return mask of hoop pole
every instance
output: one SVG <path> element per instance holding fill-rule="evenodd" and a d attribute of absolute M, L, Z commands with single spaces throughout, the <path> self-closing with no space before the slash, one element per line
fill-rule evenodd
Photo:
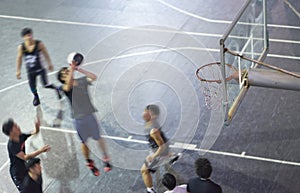
<path fill-rule="evenodd" d="M 295 77 L 300 78 L 300 74 L 299 74 L 292 72 L 289 71 L 266 63 L 252 59 L 238 53 L 233 51 L 226 48 L 225 49 L 224 51 L 229 53 L 235 56 L 237 56 L 243 59 L 256 63 L 271 69 L 279 71 L 284 73 Z"/>
<path fill-rule="evenodd" d="M 230 124 L 230 123 L 232 120 L 238 108 L 242 101 L 242 100 L 245 96 L 248 90 L 249 86 L 243 86 L 240 91 L 238 95 L 234 101 L 232 105 L 228 111 L 228 116 L 226 122 L 226 124 Z"/>
<path fill-rule="evenodd" d="M 223 100 L 222 102 L 225 108 L 225 111 L 227 111 L 228 105 L 228 101 L 227 84 L 226 80 L 225 63 L 225 51 L 224 53 L 225 46 L 224 41 L 225 41 L 224 39 L 220 39 L 220 59 L 221 67 L 223 86 Z"/>
<path fill-rule="evenodd" d="M 271 88 L 282 89 L 300 91 L 300 79 L 286 74 L 284 73 L 273 70 L 257 69 L 254 68 L 249 70 L 248 75 L 248 82 L 250 86 L 254 86 Z"/>
<path fill-rule="evenodd" d="M 234 28 L 236 24 L 237 24 L 239 20 L 242 16 L 245 11 L 248 7 L 251 1 L 252 0 L 247 0 L 246 4 L 245 2 L 244 4 L 241 9 L 240 9 L 238 13 L 230 25 L 226 30 L 222 38 L 223 42 L 224 41 L 227 39 L 231 32 Z"/>

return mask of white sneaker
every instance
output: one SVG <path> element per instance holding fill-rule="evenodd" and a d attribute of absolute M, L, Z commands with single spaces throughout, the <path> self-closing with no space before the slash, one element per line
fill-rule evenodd
<path fill-rule="evenodd" d="M 176 163 L 182 156 L 182 153 L 179 153 L 175 154 L 172 158 L 171 156 L 171 160 L 169 162 L 170 165 L 172 165 Z"/>

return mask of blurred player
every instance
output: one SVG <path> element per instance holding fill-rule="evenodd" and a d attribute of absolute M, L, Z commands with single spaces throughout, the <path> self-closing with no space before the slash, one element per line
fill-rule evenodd
<path fill-rule="evenodd" d="M 42 184 L 43 180 L 42 179 L 42 169 L 41 165 L 40 160 L 39 158 L 31 158 L 25 163 L 28 172 L 27 173 L 25 176 L 23 183 L 23 191 L 22 189 L 21 193 L 43 193 Z"/>
<path fill-rule="evenodd" d="M 40 132 L 40 125 L 39 121 L 36 121 L 35 126 L 35 131 L 31 132 L 31 134 L 26 134 L 22 133 L 19 126 L 15 123 L 13 119 L 9 119 L 3 124 L 2 128 L 2 132 L 9 137 L 8 145 L 7 145 L 10 161 L 10 174 L 12 179 L 19 191 L 23 190 L 23 182 L 26 172 L 25 161 L 37 156 L 38 155 L 44 152 L 46 152 L 50 150 L 50 146 L 48 145 L 43 146 L 43 147 L 38 150 L 28 154 L 26 154 L 25 149 L 25 142 L 27 138 Z"/>
<path fill-rule="evenodd" d="M 197 176 L 197 177 L 190 178 L 187 185 L 187 193 L 200 193 L 198 192 L 207 193 L 222 193 L 222 189 L 220 185 L 217 184 L 210 179 L 212 171 L 213 170 L 211 164 L 209 160 L 205 158 L 198 158 L 195 162 L 195 168 Z"/>
<path fill-rule="evenodd" d="M 90 157 L 90 151 L 87 145 L 87 141 L 90 137 L 98 141 L 99 146 L 102 151 L 103 155 L 103 161 L 105 165 L 104 170 L 109 171 L 111 170 L 111 166 L 109 162 L 109 157 L 107 152 L 105 143 L 104 139 L 100 135 L 100 128 L 94 114 L 96 110 L 92 104 L 88 92 L 88 86 L 92 84 L 90 83 L 98 78 L 96 75 L 79 67 L 83 60 L 83 56 L 78 53 L 71 53 L 68 58 L 68 60 L 70 67 L 68 68 L 62 68 L 58 73 L 58 80 L 63 84 L 62 89 L 68 98 L 71 104 L 72 111 L 72 115 L 74 119 L 74 124 L 78 134 L 82 142 L 81 148 L 84 156 L 87 162 L 87 166 L 91 169 L 95 176 L 101 175 L 97 167 L 95 167 L 94 162 Z M 74 80 L 74 72 L 77 71 L 85 75 L 82 77 Z"/>
<path fill-rule="evenodd" d="M 162 183 L 168 190 L 163 193 L 185 193 L 187 192 L 186 187 L 187 185 L 185 184 L 176 186 L 176 180 L 175 176 L 170 173 L 165 173 L 163 176 Z"/>
<path fill-rule="evenodd" d="M 180 158 L 181 154 L 174 155 L 169 152 L 169 148 L 168 141 L 164 134 L 161 130 L 161 128 L 158 122 L 159 110 L 159 106 L 151 104 L 146 107 L 143 114 L 143 118 L 145 122 L 145 129 L 146 137 L 149 143 L 150 149 L 151 147 L 152 152 L 146 159 L 141 169 L 141 171 L 144 183 L 147 189 L 147 193 L 156 193 L 156 192 L 153 186 L 152 178 L 151 173 L 154 173 L 159 166 L 166 162 L 168 159 L 171 165 Z"/>
<path fill-rule="evenodd" d="M 18 47 L 17 62 L 16 60 L 17 66 L 16 75 L 17 79 L 21 79 L 21 71 L 22 59 L 23 57 L 26 66 L 28 79 L 31 91 L 34 96 L 33 105 L 36 106 L 40 104 L 40 101 L 36 86 L 37 86 L 36 78 L 40 75 L 43 84 L 45 88 L 54 89 L 57 93 L 59 100 L 61 97 L 59 90 L 55 85 L 48 83 L 47 72 L 45 68 L 42 63 L 42 57 L 44 57 L 48 64 L 48 70 L 53 71 L 53 66 L 48 53 L 44 44 L 39 40 L 34 40 L 33 35 L 32 29 L 28 28 L 24 28 L 21 32 L 21 37 L 23 38 L 24 42 L 20 45 Z"/>

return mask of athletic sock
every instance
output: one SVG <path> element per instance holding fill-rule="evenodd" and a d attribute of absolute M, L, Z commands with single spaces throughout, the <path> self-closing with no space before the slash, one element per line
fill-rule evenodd
<path fill-rule="evenodd" d="M 109 157 L 106 152 L 104 152 L 102 153 L 103 161 L 105 160 L 109 161 Z"/>
<path fill-rule="evenodd" d="M 86 159 L 87 163 L 90 163 L 94 160 L 89 159 Z"/>

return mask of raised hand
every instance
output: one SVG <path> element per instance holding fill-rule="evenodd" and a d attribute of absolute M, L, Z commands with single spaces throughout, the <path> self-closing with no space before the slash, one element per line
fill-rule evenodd
<path fill-rule="evenodd" d="M 50 145 L 47 144 L 45 145 L 40 149 L 41 153 L 50 151 L 51 148 Z"/>

